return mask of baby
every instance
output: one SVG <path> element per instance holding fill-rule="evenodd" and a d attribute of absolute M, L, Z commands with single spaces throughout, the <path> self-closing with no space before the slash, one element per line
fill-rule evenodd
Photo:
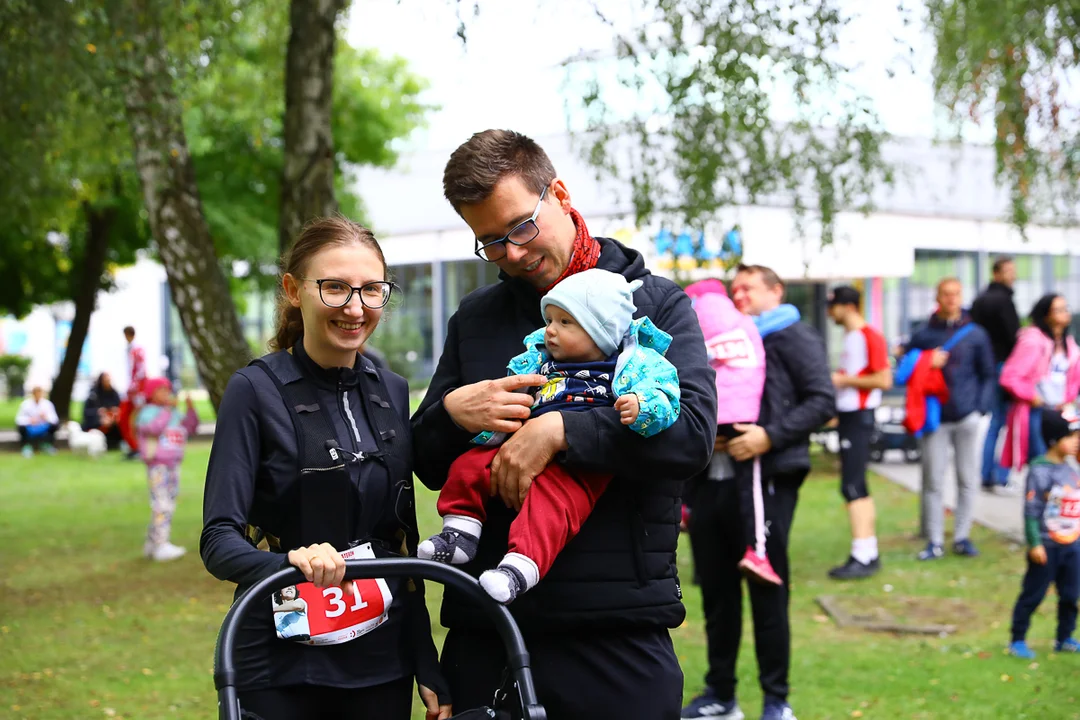
<path fill-rule="evenodd" d="M 631 294 L 643 284 L 638 280 L 629 282 L 621 275 L 594 268 L 565 278 L 541 299 L 541 310 L 548 325 L 529 334 L 524 340 L 526 350 L 509 361 L 509 373 L 519 375 L 536 373 L 547 376 L 547 382 L 536 393 L 530 417 L 553 411 L 601 411 L 612 407 L 620 413 L 622 423 L 647 438 L 674 424 L 680 411 L 677 369 L 664 357 L 672 337 L 655 327 L 648 318 L 632 319 L 636 308 Z M 553 462 L 535 478 L 509 531 L 508 551 L 497 567 L 480 575 L 480 583 L 494 599 L 505 604 L 536 585 L 546 574 L 558 554 L 577 533 L 610 480 L 611 475 L 571 471 Z M 490 464 L 506 434 L 485 431 L 472 440 L 485 446 L 467 451 L 452 464 L 437 505 L 444 522 L 442 532 L 419 544 L 418 557 L 459 565 L 473 560 L 486 517 L 485 503 L 490 494 Z"/>

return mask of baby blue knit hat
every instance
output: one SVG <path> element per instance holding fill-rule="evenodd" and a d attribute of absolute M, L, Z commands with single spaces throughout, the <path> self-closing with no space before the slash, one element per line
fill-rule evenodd
<path fill-rule="evenodd" d="M 618 349 L 631 323 L 636 307 L 633 301 L 632 293 L 643 285 L 641 280 L 627 281 L 624 276 L 608 271 L 594 268 L 571 275 L 561 281 L 541 299 L 541 312 L 545 313 L 548 305 L 554 305 L 571 314 L 605 354 L 610 356 Z"/>

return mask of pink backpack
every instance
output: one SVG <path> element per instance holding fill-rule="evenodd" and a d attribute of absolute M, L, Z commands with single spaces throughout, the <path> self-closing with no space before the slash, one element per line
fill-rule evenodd
<path fill-rule="evenodd" d="M 758 420 L 765 378 L 765 354 L 761 338 L 752 318 L 739 312 L 728 297 L 723 283 L 713 278 L 693 283 L 685 289 L 691 298 L 704 336 L 710 364 L 716 372 L 716 386 L 718 401 L 717 424 L 752 423 Z"/>

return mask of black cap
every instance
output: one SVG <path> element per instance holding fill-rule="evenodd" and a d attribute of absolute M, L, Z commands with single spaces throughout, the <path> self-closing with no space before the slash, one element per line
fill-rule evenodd
<path fill-rule="evenodd" d="M 861 294 L 855 287 L 845 285 L 836 287 L 830 292 L 827 305 L 831 306 L 838 305 L 851 305 L 859 307 L 861 303 Z"/>
<path fill-rule="evenodd" d="M 1071 434 L 1080 430 L 1080 421 L 1065 417 L 1060 413 L 1051 409 L 1044 409 L 1041 411 L 1042 419 L 1041 431 L 1043 439 L 1048 448 L 1052 448 L 1061 440 Z"/>

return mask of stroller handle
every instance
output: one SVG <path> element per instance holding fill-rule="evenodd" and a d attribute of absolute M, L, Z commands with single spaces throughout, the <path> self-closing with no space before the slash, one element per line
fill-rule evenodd
<path fill-rule="evenodd" d="M 479 604 L 492 619 L 507 651 L 507 663 L 517 686 L 523 720 L 546 720 L 546 713 L 538 701 L 530 667 L 530 659 L 521 633 L 508 609 L 491 598 L 481 587 L 476 579 L 460 570 L 445 564 L 413 558 L 346 560 L 345 580 L 386 577 L 412 577 L 435 581 L 445 586 L 452 586 Z M 241 712 L 236 689 L 236 675 L 233 657 L 237 634 L 241 619 L 259 602 L 281 587 L 305 582 L 306 578 L 298 568 L 285 568 L 256 583 L 235 601 L 225 616 L 216 644 L 214 680 L 218 692 L 219 720 L 240 720 Z"/>

